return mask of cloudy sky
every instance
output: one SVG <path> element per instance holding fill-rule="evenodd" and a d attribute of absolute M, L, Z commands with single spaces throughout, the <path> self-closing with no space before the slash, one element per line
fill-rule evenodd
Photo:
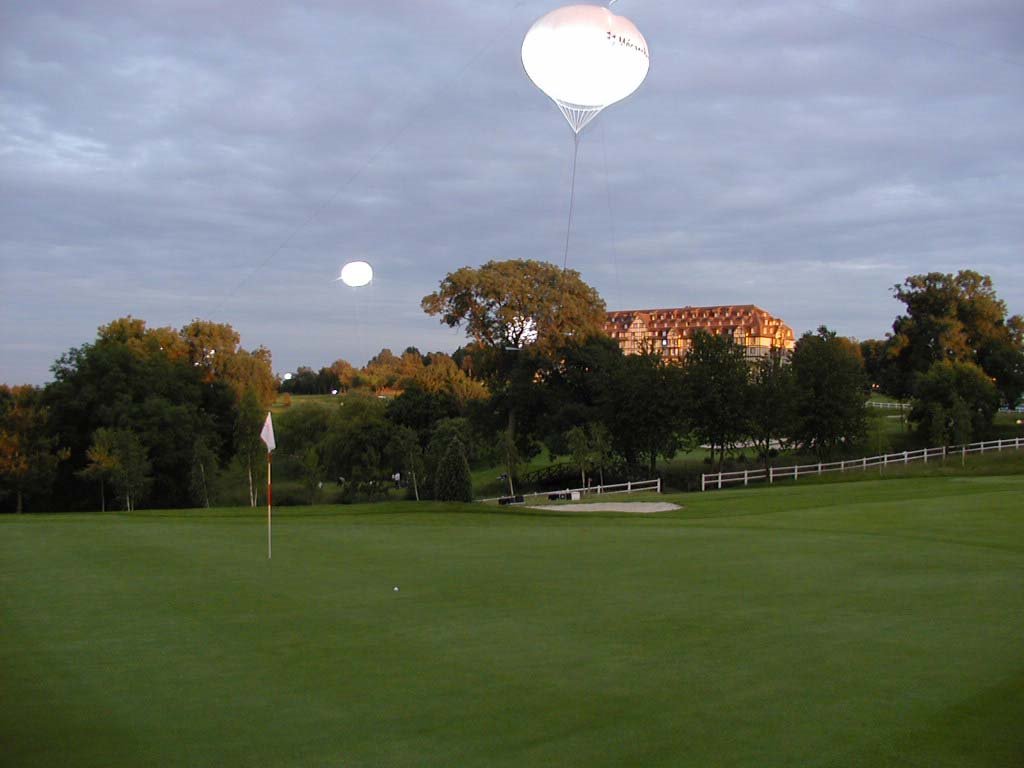
<path fill-rule="evenodd" d="M 463 337 L 422 313 L 418 303 L 450 270 L 495 259 L 532 258 L 561 263 L 569 203 L 572 134 L 557 110 L 526 78 L 520 60 L 521 39 L 534 20 L 557 6 L 545 0 L 334 0 L 317 3 L 184 0 L 0 1 L 0 381 L 42 383 L 59 354 L 94 338 L 96 326 L 127 314 L 179 328 L 195 317 L 233 324 L 247 348 L 266 345 L 279 372 L 344 358 L 360 364 L 382 347 L 453 350 Z M 1019 0 L 733 0 L 703 3 L 621 0 L 613 6 L 643 31 L 653 56 L 649 77 L 632 97 L 605 110 L 584 132 L 578 160 L 576 210 L 568 260 L 614 309 L 752 302 L 785 319 L 798 334 L 822 324 L 858 338 L 881 337 L 900 308 L 889 289 L 909 274 L 972 268 L 991 275 L 1012 313 L 1024 311 L 1024 6 Z M 373 285 L 356 291 L 334 281 L 342 263 L 369 260 L 377 273 Z"/>

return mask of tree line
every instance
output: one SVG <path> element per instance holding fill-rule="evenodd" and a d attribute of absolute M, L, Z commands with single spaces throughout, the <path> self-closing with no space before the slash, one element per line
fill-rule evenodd
<path fill-rule="evenodd" d="M 421 303 L 425 312 L 467 332 L 467 343 L 453 354 L 383 350 L 359 370 L 342 359 L 319 370 L 302 367 L 285 382 L 274 379 L 269 350 L 245 351 L 231 326 L 198 320 L 180 329 L 148 328 L 142 320 L 124 317 L 100 328 L 95 340 L 65 354 L 53 365 L 53 381 L 44 387 L 0 387 L 0 500 L 7 511 L 206 506 L 226 502 L 232 479 L 256 506 L 266 454 L 258 433 L 268 407 L 280 391 L 286 407 L 276 417 L 275 477 L 287 482 L 289 501 L 377 499 L 399 482 L 411 498 L 470 498 L 470 469 L 501 465 L 507 494 L 520 490 L 528 461 L 544 449 L 586 482 L 652 476 L 660 461 L 703 445 L 716 467 L 740 446 L 768 465 L 783 446 L 813 453 L 822 459 L 868 447 L 871 438 L 866 401 L 872 389 L 911 401 L 910 419 L 921 440 L 933 444 L 979 439 L 989 428 L 1000 401 L 1014 405 L 1024 390 L 1024 321 L 1008 316 L 989 279 L 973 272 L 911 276 L 893 294 L 906 308 L 885 340 L 853 341 L 823 327 L 801 336 L 791 354 L 752 359 L 727 335 L 695 334 L 689 354 L 680 362 L 667 362 L 655 349 L 628 357 L 601 331 L 606 311 L 600 296 L 573 271 L 536 261 L 502 261 L 454 271 Z M 340 393 L 326 402 L 287 408 L 290 395 Z"/>
<path fill-rule="evenodd" d="M 95 340 L 65 353 L 52 365 L 53 381 L 42 388 L 26 386 L 0 388 L 0 493 L 11 510 L 68 510 L 106 508 L 113 498 L 118 506 L 131 509 L 142 501 L 172 507 L 195 504 L 203 475 L 230 461 L 237 452 L 241 403 L 248 399 L 264 405 L 277 393 L 269 351 L 261 347 L 251 351 L 241 348 L 239 335 L 230 326 L 197 319 L 182 328 L 148 328 L 143 320 L 126 316 L 99 328 Z"/>

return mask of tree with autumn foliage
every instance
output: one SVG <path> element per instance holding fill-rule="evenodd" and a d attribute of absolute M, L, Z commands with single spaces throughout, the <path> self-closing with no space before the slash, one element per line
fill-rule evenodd
<path fill-rule="evenodd" d="M 194 353 L 195 345 L 183 334 L 167 328 L 149 329 L 141 319 L 126 317 L 100 327 L 95 340 L 67 352 L 53 366 L 54 381 L 46 387 L 41 397 L 49 412 L 51 433 L 60 436 L 60 443 L 70 449 L 70 460 L 59 465 L 56 500 L 62 509 L 79 509 L 93 502 L 100 466 L 88 455 L 98 430 L 103 428 L 131 433 L 141 444 L 141 452 L 125 437 L 122 445 L 136 467 L 150 466 L 143 474 L 153 477 L 150 487 L 129 477 L 119 486 L 122 497 L 129 495 L 133 506 L 146 492 L 150 501 L 165 506 L 188 506 L 192 501 L 190 490 L 197 443 L 203 441 L 223 464 L 232 456 L 232 432 L 238 401 L 234 388 L 240 380 L 234 367 L 222 376 L 218 367 L 200 364 Z"/>
<path fill-rule="evenodd" d="M 578 272 L 561 268 L 553 264 L 531 260 L 489 261 L 479 268 L 465 267 L 448 274 L 441 282 L 438 290 L 424 297 L 420 305 L 428 315 L 439 317 L 441 324 L 462 328 L 474 342 L 474 367 L 488 384 L 494 411 L 504 416 L 506 455 L 511 492 L 518 457 L 528 455 L 532 421 L 539 413 L 531 405 L 539 401 L 536 376 L 547 360 L 557 357 L 559 350 L 571 344 L 582 343 L 600 333 L 605 319 L 605 305 L 597 291 L 583 281 Z"/>
<path fill-rule="evenodd" d="M 68 458 L 68 450 L 59 444 L 58 435 L 52 431 L 49 421 L 49 413 L 43 402 L 41 390 L 30 386 L 9 387 L 0 385 L 0 494 L 14 496 L 16 513 L 24 512 L 26 498 L 42 503 L 50 496 L 59 464 Z"/>
<path fill-rule="evenodd" d="M 271 351 L 261 346 L 249 352 L 240 346 L 240 335 L 230 325 L 197 319 L 182 328 L 180 334 L 187 348 L 189 362 L 204 372 L 207 380 L 227 383 L 240 401 L 246 391 L 252 391 L 264 407 L 273 402 L 277 392 L 277 382 L 272 371 Z"/>
<path fill-rule="evenodd" d="M 84 468 L 78 471 L 78 476 L 84 479 L 99 483 L 101 511 L 106 513 L 106 488 L 112 482 L 117 466 L 117 458 L 115 454 L 115 431 L 109 428 L 101 427 L 95 431 L 92 443 L 86 452 L 88 463 Z"/>
<path fill-rule="evenodd" d="M 442 323 L 451 327 L 464 327 L 468 336 L 481 345 L 494 349 L 536 347 L 545 354 L 551 354 L 572 338 L 586 338 L 600 332 L 605 319 L 605 303 L 595 289 L 585 283 L 578 272 L 561 268 L 553 264 L 531 260 L 490 261 L 479 268 L 464 267 L 446 275 L 437 291 L 423 298 L 421 306 L 428 315 L 439 316 Z"/>

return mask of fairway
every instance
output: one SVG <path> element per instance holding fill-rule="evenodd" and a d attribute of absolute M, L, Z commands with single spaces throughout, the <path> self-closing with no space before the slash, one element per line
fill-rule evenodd
<path fill-rule="evenodd" d="M 258 510 L 4 517 L 0 522 L 0 766 L 873 766 L 1017 766 L 1024 758 L 1024 476 L 869 481 L 661 496 L 684 508 L 654 515 L 566 514 L 440 504 L 289 508 L 275 515 L 273 561 L 266 560 L 265 523 Z"/>

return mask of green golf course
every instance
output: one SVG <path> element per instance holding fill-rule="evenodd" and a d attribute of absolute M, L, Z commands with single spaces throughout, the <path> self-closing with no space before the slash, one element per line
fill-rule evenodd
<path fill-rule="evenodd" d="M 273 560 L 267 560 L 265 509 L 3 516 L 0 526 L 0 766 L 773 766 L 1019 766 L 1024 759 L 1024 475 L 996 477 L 932 477 L 772 487 L 656 497 L 682 506 L 678 511 L 648 515 L 529 510 L 437 503 L 289 508 L 274 512 Z"/>

